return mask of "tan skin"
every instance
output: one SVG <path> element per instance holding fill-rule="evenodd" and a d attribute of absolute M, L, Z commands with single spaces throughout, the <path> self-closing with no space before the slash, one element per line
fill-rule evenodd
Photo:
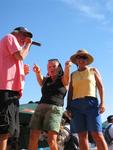
<path fill-rule="evenodd" d="M 30 47 L 32 42 L 31 38 L 25 36 L 22 32 L 17 32 L 19 33 L 12 33 L 16 38 L 20 45 L 23 46 L 22 50 L 19 51 L 13 54 L 14 58 L 18 60 L 22 60 L 28 55 Z M 7 148 L 7 142 L 10 135 L 9 134 L 5 134 L 1 136 L 0 137 L 0 150 L 6 150 Z M 29 67 L 30 66 L 26 65 L 25 64 L 24 69 L 25 74 L 28 74 L 29 72 Z"/>
<path fill-rule="evenodd" d="M 39 130 L 31 130 L 30 133 L 29 143 L 29 147 L 28 150 L 37 150 L 38 146 L 39 137 L 41 133 L 41 131 Z M 56 81 L 56 76 L 59 68 L 58 67 L 59 63 L 55 61 L 49 61 L 47 66 L 48 74 L 54 82 L 55 79 Z M 51 150 L 58 150 L 57 139 L 58 133 L 54 131 L 48 131 L 48 143 Z M 64 75 L 62 77 L 62 83 L 64 84 L 65 88 L 67 88 L 69 83 L 69 79 L 70 71 L 71 62 L 69 61 L 68 60 L 65 64 Z M 40 86 L 42 86 L 44 78 L 42 74 L 41 73 L 39 66 L 35 64 L 33 68 L 34 73 L 35 72 L 37 79 L 37 80 Z"/>
<path fill-rule="evenodd" d="M 90 68 L 93 69 L 95 75 L 96 85 L 96 86 L 98 90 L 100 98 L 100 104 L 99 109 L 100 113 L 103 113 L 105 111 L 104 98 L 104 91 L 101 77 L 98 70 L 95 68 Z M 102 133 L 100 132 L 92 132 L 91 134 L 97 146 L 97 149 L 100 150 L 108 150 L 108 148 Z M 80 132 L 82 133 L 78 133 L 79 138 L 80 150 L 89 150 L 88 134 L 88 132 Z M 87 63 L 87 58 L 86 60 L 80 59 L 76 59 L 76 63 L 79 71 L 82 71 L 88 68 Z M 68 96 L 68 100 L 72 100 L 72 98 L 73 92 L 72 94 L 73 88 L 71 82 L 70 83 L 70 84 Z M 71 115 L 69 111 L 68 113 L 70 115 Z"/>
<path fill-rule="evenodd" d="M 32 43 L 32 39 L 28 37 L 24 36 L 26 35 L 21 32 L 15 33 L 16 32 L 12 33 L 17 39 L 17 40 L 21 46 L 23 46 L 22 50 L 18 51 L 13 54 L 15 58 L 15 59 L 20 60 L 22 60 L 28 55 L 30 47 Z"/>
<path fill-rule="evenodd" d="M 29 74 L 30 70 L 30 68 L 28 64 L 24 64 L 24 71 L 25 75 Z"/>

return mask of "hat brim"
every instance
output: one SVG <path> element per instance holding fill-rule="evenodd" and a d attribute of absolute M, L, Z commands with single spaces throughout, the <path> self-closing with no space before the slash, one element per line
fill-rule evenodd
<path fill-rule="evenodd" d="M 25 34 L 27 38 L 28 37 L 32 38 L 33 36 L 34 35 L 30 32 L 25 32 L 27 31 L 23 32 L 25 31 L 20 31 L 20 32 Z"/>
<path fill-rule="evenodd" d="M 87 65 L 91 64 L 93 62 L 94 58 L 89 54 L 85 53 L 80 53 L 82 54 L 75 54 L 70 57 L 71 62 L 75 64 L 78 64 L 76 62 L 77 56 L 83 56 L 83 55 L 87 57 L 88 58 L 87 63 Z"/>

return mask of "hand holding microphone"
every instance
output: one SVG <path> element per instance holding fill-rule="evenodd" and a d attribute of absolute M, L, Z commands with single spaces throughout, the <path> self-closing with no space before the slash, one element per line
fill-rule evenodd
<path fill-rule="evenodd" d="M 13 32 L 19 32 L 23 34 L 26 38 L 25 40 L 25 44 L 29 44 L 39 46 L 41 46 L 41 43 L 35 41 L 31 41 L 31 40 L 33 37 L 33 36 L 32 32 L 28 31 L 28 29 L 24 27 L 18 27 L 16 28 L 15 28 Z"/>
<path fill-rule="evenodd" d="M 31 43 L 31 45 L 41 46 L 41 43 L 34 41 L 31 40 L 31 38 L 26 37 L 25 42 L 26 44 L 30 43 L 29 44 Z"/>

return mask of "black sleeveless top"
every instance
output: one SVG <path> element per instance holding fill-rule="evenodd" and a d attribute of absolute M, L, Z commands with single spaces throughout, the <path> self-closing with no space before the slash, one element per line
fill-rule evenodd
<path fill-rule="evenodd" d="M 42 95 L 41 99 L 39 103 L 43 103 L 55 105 L 59 106 L 63 106 L 64 104 L 64 98 L 66 94 L 67 90 L 66 89 L 62 83 L 61 78 L 56 79 L 53 83 L 52 79 L 49 77 L 46 78 L 41 90 L 42 94 Z"/>

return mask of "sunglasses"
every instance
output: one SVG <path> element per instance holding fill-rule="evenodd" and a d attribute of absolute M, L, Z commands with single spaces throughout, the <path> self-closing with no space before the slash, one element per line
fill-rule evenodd
<path fill-rule="evenodd" d="M 89 58 L 86 56 L 77 56 L 76 59 L 88 60 L 87 59 Z"/>
<path fill-rule="evenodd" d="M 50 59 L 47 61 L 55 61 L 59 62 L 59 60 L 55 58 L 56 59 Z"/>

